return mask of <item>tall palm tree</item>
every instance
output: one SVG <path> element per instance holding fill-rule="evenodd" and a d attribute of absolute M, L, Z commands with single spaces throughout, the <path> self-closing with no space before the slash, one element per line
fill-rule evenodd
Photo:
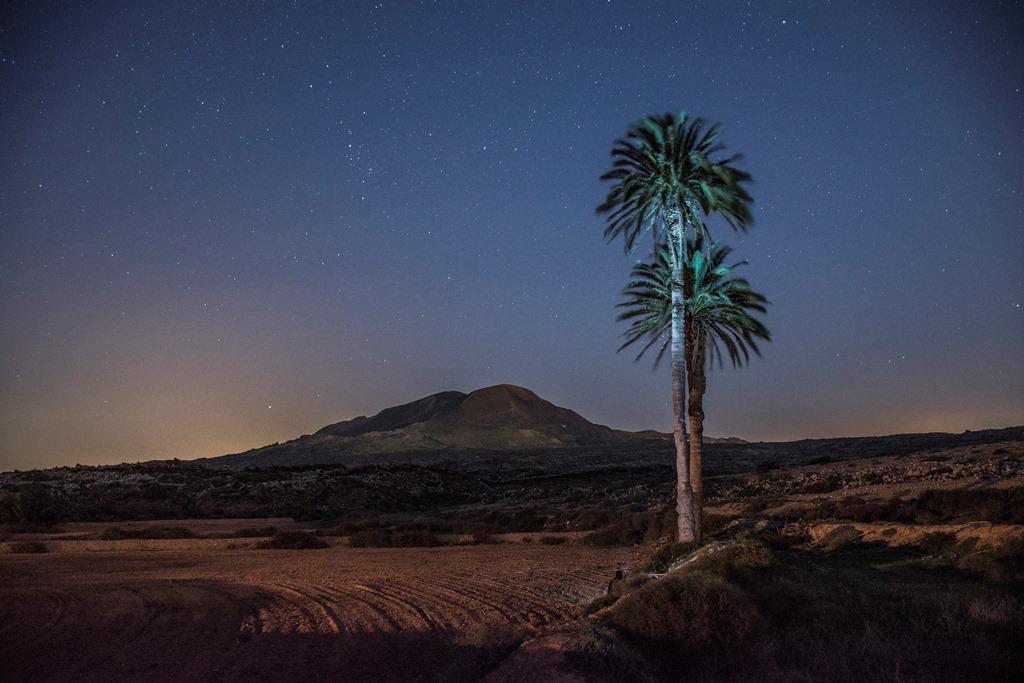
<path fill-rule="evenodd" d="M 677 118 L 671 114 L 648 117 L 631 127 L 625 136 L 614 143 L 612 151 L 612 168 L 600 178 L 613 183 L 604 202 L 596 210 L 606 216 L 605 236 L 609 241 L 622 237 L 626 251 L 631 251 L 647 233 L 651 234 L 655 252 L 664 240 L 668 247 L 666 255 L 672 276 L 669 283 L 672 381 L 673 428 L 676 451 L 677 495 L 677 538 L 681 541 L 695 541 L 700 536 L 693 513 L 693 492 L 687 446 L 686 407 L 685 317 L 682 274 L 687 258 L 687 240 L 691 235 L 706 234 L 705 216 L 712 213 L 720 215 L 734 230 L 745 231 L 753 221 L 749 208 L 752 200 L 743 186 L 751 177 L 734 165 L 741 157 L 720 157 L 723 147 L 718 141 L 718 125 L 707 126 L 702 118 L 688 118 L 684 112 Z"/>
<path fill-rule="evenodd" d="M 751 289 L 748 281 L 733 274 L 739 264 L 727 265 L 725 261 L 732 251 L 730 247 L 713 243 L 705 250 L 702 237 L 688 242 L 688 256 L 683 278 L 684 302 L 686 317 L 686 362 L 689 379 L 688 404 L 689 428 L 689 475 L 693 498 L 693 516 L 696 529 L 695 541 L 699 541 L 703 502 L 702 486 L 703 399 L 706 389 L 707 364 L 717 362 L 721 368 L 727 358 L 736 367 L 748 362 L 751 352 L 759 354 L 758 340 L 770 340 L 770 332 L 753 314 L 766 312 L 767 298 Z M 653 262 L 636 264 L 624 293 L 627 298 L 619 306 L 625 309 L 617 319 L 632 321 L 620 350 L 643 341 L 637 360 L 653 347 L 657 347 L 656 366 L 670 346 L 673 302 L 671 294 L 673 279 L 669 248 L 662 246 Z"/>

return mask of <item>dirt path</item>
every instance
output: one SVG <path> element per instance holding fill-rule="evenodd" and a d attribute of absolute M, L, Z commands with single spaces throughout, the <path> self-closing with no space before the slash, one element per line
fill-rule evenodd
<path fill-rule="evenodd" d="M 194 550 L 79 552 L 0 556 L 0 678 L 5 680 L 146 681 L 213 680 L 467 680 L 479 675 L 523 637 L 578 615 L 582 604 L 600 595 L 619 563 L 627 562 L 630 551 L 520 544 L 422 549 L 354 549 L 339 547 L 316 551 L 285 551 L 198 548 Z"/>

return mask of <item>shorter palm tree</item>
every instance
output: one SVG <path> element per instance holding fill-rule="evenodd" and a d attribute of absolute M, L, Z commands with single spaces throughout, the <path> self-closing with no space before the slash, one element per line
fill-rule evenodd
<path fill-rule="evenodd" d="M 753 314 L 766 312 L 767 298 L 752 290 L 746 279 L 736 276 L 733 271 L 741 263 L 728 265 L 724 262 L 733 251 L 729 246 L 713 243 L 705 250 L 702 237 L 688 242 L 682 286 L 686 311 L 685 350 L 688 379 L 687 409 L 689 425 L 690 480 L 693 488 L 695 525 L 699 542 L 702 507 L 702 449 L 704 416 L 703 399 L 707 387 L 706 372 L 708 364 L 717 362 L 721 368 L 728 359 L 733 366 L 740 366 L 749 361 L 751 352 L 759 354 L 758 340 L 770 340 L 770 332 Z M 672 280 L 671 257 L 667 246 L 661 246 L 653 263 L 636 263 L 624 293 L 627 299 L 618 306 L 625 309 L 617 318 L 631 322 L 620 350 L 642 342 L 636 361 L 652 348 L 656 348 L 655 366 L 669 347 L 671 335 Z"/>

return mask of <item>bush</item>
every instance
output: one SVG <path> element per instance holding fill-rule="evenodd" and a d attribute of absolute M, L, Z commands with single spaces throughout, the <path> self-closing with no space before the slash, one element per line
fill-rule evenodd
<path fill-rule="evenodd" d="M 956 545 L 956 534 L 945 532 L 930 532 L 921 537 L 917 543 L 917 547 L 921 549 L 927 555 L 937 556 Z"/>
<path fill-rule="evenodd" d="M 421 529 L 417 530 L 401 530 L 394 532 L 391 538 L 392 543 L 392 547 L 435 547 L 443 545 L 439 538 L 429 530 Z"/>
<path fill-rule="evenodd" d="M 549 535 L 540 537 L 538 542 L 543 545 L 559 545 L 567 543 L 569 539 L 563 536 L 558 536 Z"/>
<path fill-rule="evenodd" d="M 642 566 L 645 571 L 656 573 L 661 573 L 667 571 L 670 565 L 675 561 L 693 550 L 695 546 L 691 543 L 681 543 L 677 542 L 663 545 L 654 552 Z"/>
<path fill-rule="evenodd" d="M 321 549 L 329 547 L 328 543 L 322 539 L 308 532 L 279 532 L 269 539 L 258 543 L 255 546 L 260 549 L 283 549 L 292 550 Z"/>
<path fill-rule="evenodd" d="M 509 530 L 515 532 L 534 532 L 543 530 L 547 524 L 547 517 L 540 514 L 533 510 L 522 510 L 515 513 L 509 521 Z"/>
<path fill-rule="evenodd" d="M 782 499 L 765 496 L 760 496 L 749 501 L 742 510 L 743 515 L 754 515 L 762 512 L 770 508 L 776 507 L 780 505 L 784 502 Z"/>
<path fill-rule="evenodd" d="M 429 529 L 413 529 L 395 530 L 376 528 L 357 532 L 349 537 L 349 546 L 358 548 L 369 547 L 435 547 L 443 545 L 439 538 Z"/>
<path fill-rule="evenodd" d="M 58 502 L 45 485 L 31 485 L 19 491 L 13 491 L 5 493 L 0 497 L 0 522 L 15 525 L 31 525 L 37 527 L 51 527 L 61 520 L 62 516 Z"/>
<path fill-rule="evenodd" d="M 827 534 L 820 540 L 819 545 L 829 551 L 835 551 L 848 546 L 858 541 L 862 538 L 862 534 L 854 527 L 849 525 L 843 525 L 834 529 Z"/>
<path fill-rule="evenodd" d="M 607 594 L 594 600 L 585 607 L 584 614 L 588 616 L 614 604 L 618 601 L 619 597 L 618 595 Z"/>
<path fill-rule="evenodd" d="M 749 542 L 702 547 L 697 558 L 673 573 L 618 598 L 602 598 L 589 606 L 588 614 L 604 609 L 597 621 L 615 628 L 615 634 L 601 636 L 614 642 L 616 635 L 637 649 L 657 680 L 786 680 L 891 680 L 895 670 L 905 680 L 1017 680 L 1020 669 L 1020 634 L 1024 632 L 1024 608 L 1017 583 L 987 585 L 947 572 L 925 572 L 919 563 L 874 564 L 880 556 L 897 560 L 906 556 L 888 549 L 838 555 L 789 551 L 775 556 Z M 997 552 L 973 553 L 966 568 L 998 580 L 1007 578 L 1004 569 L 991 563 Z M 949 647 L 949 643 L 968 643 L 969 647 Z"/>
<path fill-rule="evenodd" d="M 755 540 L 745 540 L 745 541 L 724 546 L 718 549 L 709 548 L 684 567 L 684 572 L 708 572 L 742 584 L 759 578 L 778 565 L 778 560 L 772 551 L 762 542 Z"/>
<path fill-rule="evenodd" d="M 256 528 L 250 528 L 248 527 L 236 530 L 231 537 L 238 538 L 265 537 L 272 537 L 278 534 L 279 530 L 275 527 L 271 526 Z"/>
<path fill-rule="evenodd" d="M 28 554 L 47 553 L 49 549 L 45 543 L 37 541 L 18 541 L 10 544 L 10 553 L 19 554 Z"/>
<path fill-rule="evenodd" d="M 184 527 L 168 527 L 146 526 L 142 527 L 123 528 L 115 527 L 106 529 L 99 534 L 100 540 L 117 540 L 140 539 L 159 540 L 182 539 L 190 539 L 198 537 L 193 531 Z"/>
<path fill-rule="evenodd" d="M 907 505 L 898 498 L 893 498 L 886 502 L 880 501 L 869 501 L 857 496 L 847 496 L 840 500 L 835 507 L 833 513 L 835 517 L 860 522 L 864 522 L 913 520 L 915 514 L 907 509 Z"/>
<path fill-rule="evenodd" d="M 704 657 L 713 656 L 712 650 L 747 637 L 757 629 L 761 621 L 757 606 L 751 596 L 722 577 L 706 572 L 680 572 L 651 583 L 620 599 L 609 611 L 606 618 L 607 622 L 621 630 L 632 640 L 650 643 L 670 643 L 680 656 L 700 653 Z"/>
<path fill-rule="evenodd" d="M 982 521 L 1012 523 L 1024 523 L 1024 487 L 1003 489 L 990 488 L 974 489 L 925 490 L 918 499 L 916 506 L 918 510 L 936 519 L 943 519 L 963 521 Z"/>
<path fill-rule="evenodd" d="M 390 535 L 386 529 L 367 529 L 353 533 L 349 538 L 349 547 L 390 547 Z"/>
<path fill-rule="evenodd" d="M 702 531 L 704 535 L 714 534 L 726 528 L 735 518 L 728 515 L 708 514 L 704 514 L 702 518 Z"/>
<path fill-rule="evenodd" d="M 633 545 L 642 542 L 644 535 L 637 530 L 625 524 L 617 524 L 617 525 L 597 530 L 580 537 L 579 542 L 585 545 L 601 547 L 624 546 Z"/>

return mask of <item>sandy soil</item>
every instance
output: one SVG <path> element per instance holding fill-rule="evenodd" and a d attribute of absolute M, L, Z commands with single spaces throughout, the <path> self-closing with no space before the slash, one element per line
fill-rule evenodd
<path fill-rule="evenodd" d="M 337 680 L 463 680 L 478 677 L 524 637 L 578 615 L 582 605 L 602 594 L 616 568 L 628 563 L 631 551 L 527 544 L 407 549 L 355 549 L 344 547 L 303 551 L 210 548 L 208 540 L 162 541 L 166 550 L 114 550 L 119 542 L 108 542 L 112 550 L 62 551 L 36 555 L 0 554 L 0 679 L 100 681 L 121 680 Z"/>

